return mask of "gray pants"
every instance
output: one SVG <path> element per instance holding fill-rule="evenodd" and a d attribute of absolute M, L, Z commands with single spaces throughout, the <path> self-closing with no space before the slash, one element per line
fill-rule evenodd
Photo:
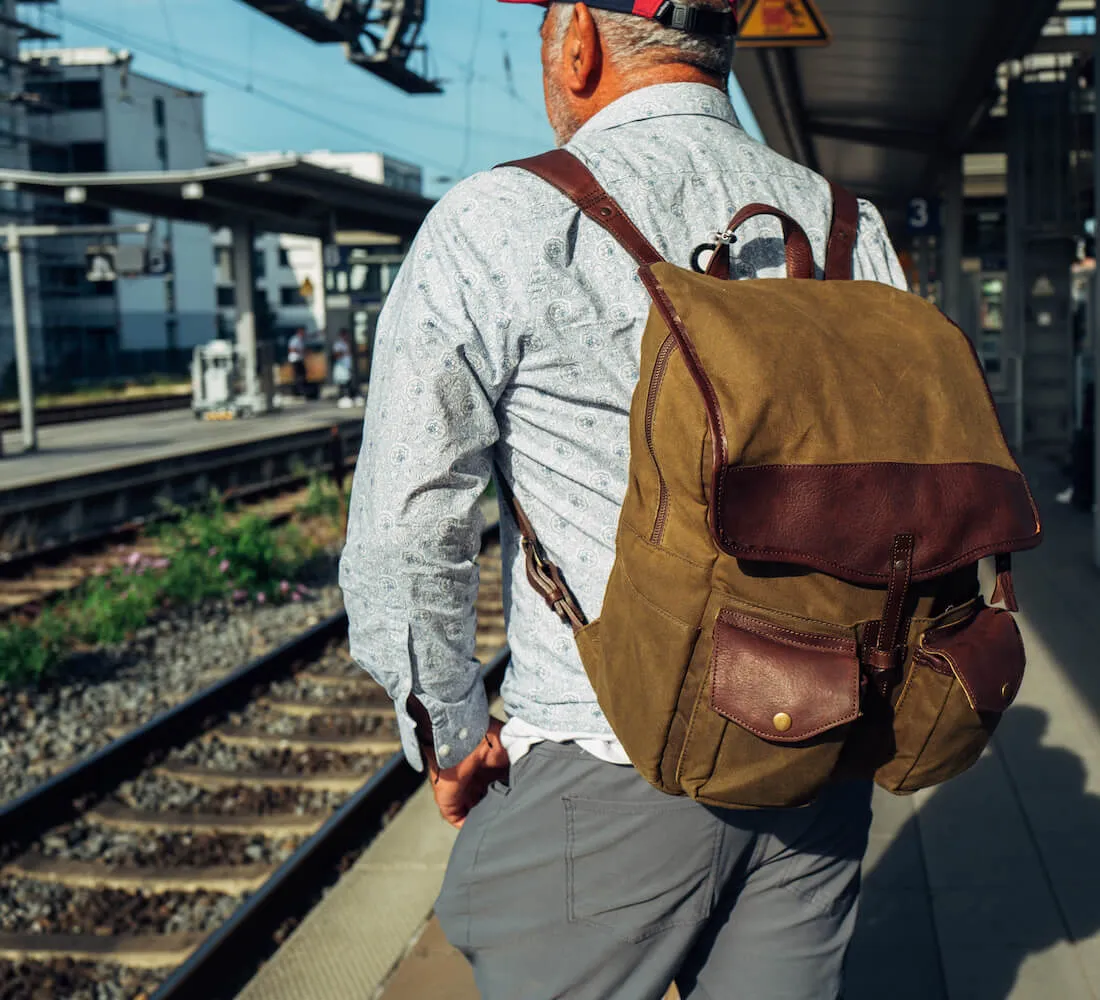
<path fill-rule="evenodd" d="M 685 1000 L 833 1000 L 840 996 L 844 958 L 854 928 L 863 856 L 870 822 L 870 785 L 854 784 L 832 788 L 813 806 L 800 810 L 754 812 L 715 810 L 656 791 L 632 769 L 600 762 L 574 746 L 541 743 L 513 767 L 508 786 L 496 784 L 468 817 L 455 845 L 436 910 L 448 940 L 470 959 L 483 1000 L 660 1000 L 674 977 Z"/>

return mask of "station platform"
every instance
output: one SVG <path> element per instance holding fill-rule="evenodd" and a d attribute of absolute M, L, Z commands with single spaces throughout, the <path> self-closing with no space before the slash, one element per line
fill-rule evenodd
<path fill-rule="evenodd" d="M 1047 530 L 1043 547 L 1018 559 L 1017 584 L 1030 666 L 1018 702 L 1005 718 L 990 749 L 968 774 L 940 788 L 901 799 L 876 790 L 874 823 L 857 934 L 850 954 L 848 1000 L 1096 1000 L 1100 995 L 1100 619 L 1100 575 L 1091 562 L 1091 518 L 1052 500 L 1065 483 L 1043 469 L 1028 470 Z M 448 946 L 429 914 L 455 833 L 436 816 L 426 786 L 241 994 L 242 1000 L 342 1000 L 349 996 L 387 1000 L 478 1000 L 466 962 Z"/>
<path fill-rule="evenodd" d="M 351 420 L 362 421 L 363 407 L 340 409 L 332 402 L 296 403 L 259 418 L 225 421 L 196 420 L 190 410 L 176 411 L 98 420 L 39 428 L 37 453 L 23 454 L 21 432 L 13 431 L 3 433 L 3 455 L 0 459 L 0 487 L 13 490 L 31 485 L 101 472 L 110 469 L 274 438 L 299 431 L 316 429 Z"/>

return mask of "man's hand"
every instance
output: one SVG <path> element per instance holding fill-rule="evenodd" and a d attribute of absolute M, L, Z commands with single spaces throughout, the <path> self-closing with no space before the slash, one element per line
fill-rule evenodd
<path fill-rule="evenodd" d="M 457 828 L 461 828 L 467 815 L 484 797 L 491 782 L 507 779 L 509 769 L 509 760 L 500 738 L 502 723 L 492 718 L 486 736 L 474 751 L 455 767 L 439 769 L 434 751 L 430 745 L 422 745 L 436 803 L 444 819 Z"/>

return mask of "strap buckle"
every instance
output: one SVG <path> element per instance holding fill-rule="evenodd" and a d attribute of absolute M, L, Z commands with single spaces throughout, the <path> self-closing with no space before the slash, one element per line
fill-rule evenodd
<path fill-rule="evenodd" d="M 529 537 L 522 537 L 520 543 L 525 556 L 528 580 L 542 595 L 546 602 L 562 622 L 577 630 L 583 627 L 586 623 L 582 616 L 577 613 L 575 600 L 564 583 L 556 567 L 547 561 L 539 544 Z"/>

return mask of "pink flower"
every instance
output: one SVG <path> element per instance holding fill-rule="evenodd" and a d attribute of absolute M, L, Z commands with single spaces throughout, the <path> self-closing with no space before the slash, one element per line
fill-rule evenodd
<path fill-rule="evenodd" d="M 230 564 L 228 559 L 223 559 L 219 565 L 219 572 L 223 574 L 228 570 Z"/>
<path fill-rule="evenodd" d="M 302 598 L 302 594 L 295 592 L 291 598 L 293 602 L 301 602 Z"/>
<path fill-rule="evenodd" d="M 126 561 L 126 565 L 131 568 L 136 567 L 141 562 L 142 558 L 141 554 L 135 550 L 129 556 Z"/>
<path fill-rule="evenodd" d="M 289 581 L 283 580 L 280 584 L 280 592 L 285 595 L 290 589 Z"/>
<path fill-rule="evenodd" d="M 308 593 L 308 587 L 303 584 L 299 584 L 296 588 L 296 592 L 300 595 L 304 595 Z"/>
<path fill-rule="evenodd" d="M 164 557 L 152 561 L 151 566 L 156 569 L 167 569 L 171 564 L 171 559 Z"/>
<path fill-rule="evenodd" d="M 260 592 L 256 595 L 256 599 L 258 603 L 263 604 L 266 602 L 266 595 L 264 592 Z"/>
<path fill-rule="evenodd" d="M 210 559 L 217 555 L 217 549 L 215 546 L 211 546 L 208 550 L 207 554 Z"/>
<path fill-rule="evenodd" d="M 248 595 L 246 591 L 242 589 L 238 589 L 234 591 L 232 596 L 234 601 L 240 602 L 247 598 Z"/>

